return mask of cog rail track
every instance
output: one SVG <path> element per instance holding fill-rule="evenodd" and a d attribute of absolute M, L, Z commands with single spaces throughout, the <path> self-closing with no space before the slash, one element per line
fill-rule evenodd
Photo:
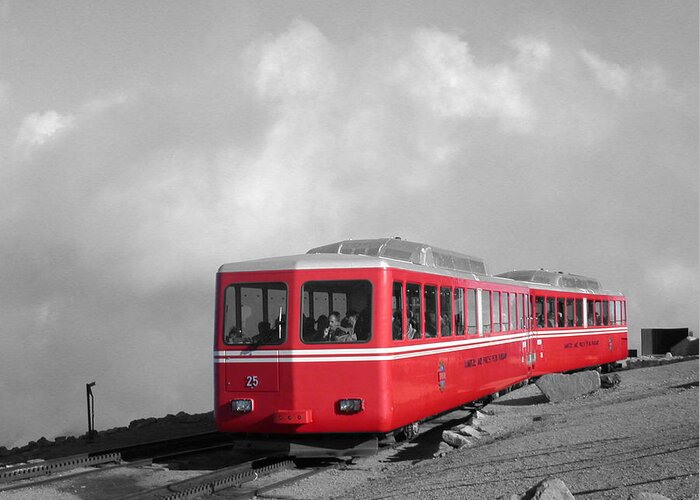
<path fill-rule="evenodd" d="M 333 467 L 337 467 L 341 464 L 334 464 L 316 467 L 309 471 L 294 470 L 294 461 L 283 458 L 264 465 L 260 465 L 262 461 L 252 461 L 230 467 L 223 468 L 210 473 L 123 497 L 119 500 L 148 500 L 152 499 L 167 500 L 177 500 L 201 498 L 227 490 L 226 498 L 246 499 L 253 498 L 262 493 L 303 479 Z"/>
<path fill-rule="evenodd" d="M 151 464 L 152 462 L 175 457 L 209 452 L 232 447 L 233 443 L 224 435 L 217 433 L 205 433 L 178 437 L 173 439 L 134 444 L 101 452 L 86 453 L 51 459 L 38 463 L 21 464 L 0 469 L 0 491 L 20 489 L 68 479 L 73 477 L 99 473 L 108 469 L 134 467 Z M 70 474 L 73 470 L 85 467 L 96 467 L 87 470 Z M 55 475 L 64 471 L 68 474 Z M 23 481 L 21 480 L 36 479 L 33 481 Z"/>

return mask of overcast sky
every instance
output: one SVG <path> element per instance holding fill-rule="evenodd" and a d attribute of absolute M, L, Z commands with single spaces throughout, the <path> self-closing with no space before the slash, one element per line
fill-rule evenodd
<path fill-rule="evenodd" d="M 457 1 L 201 2 L 3 1 L 0 11 L 0 445 L 15 446 L 32 439 L 86 431 L 85 383 L 95 381 L 97 429 L 123 425 L 135 418 L 212 409 L 213 298 L 216 269 L 225 262 L 296 253 L 344 238 L 398 236 L 484 257 L 493 272 L 541 267 L 591 276 L 628 295 L 633 348 L 641 327 L 683 326 L 698 331 L 698 1 Z"/>

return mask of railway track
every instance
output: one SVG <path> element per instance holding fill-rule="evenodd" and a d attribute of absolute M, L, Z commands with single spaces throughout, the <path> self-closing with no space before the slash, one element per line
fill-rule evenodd
<path fill-rule="evenodd" d="M 214 495 L 218 498 L 252 498 L 265 492 L 286 486 L 332 468 L 344 469 L 351 460 L 339 459 L 293 461 L 290 457 L 250 457 L 249 451 L 246 458 L 235 453 L 240 450 L 230 438 L 221 443 L 216 435 L 202 434 L 172 440 L 158 441 L 108 450 L 104 453 L 86 454 L 54 459 L 39 463 L 19 465 L 0 470 L 0 499 L 6 498 L 4 494 L 19 490 L 35 492 L 27 498 L 46 498 L 61 492 L 79 493 L 80 498 L 105 500 L 176 499 L 201 498 Z M 382 443 L 381 448 L 397 448 L 403 445 L 390 440 Z M 210 467 L 204 469 L 198 465 L 195 470 L 187 464 L 205 461 Z M 421 434 L 435 428 L 434 423 L 421 427 Z M 191 470 L 172 470 L 163 464 L 178 464 L 180 468 Z M 464 419 L 472 410 L 461 410 L 459 418 Z"/>

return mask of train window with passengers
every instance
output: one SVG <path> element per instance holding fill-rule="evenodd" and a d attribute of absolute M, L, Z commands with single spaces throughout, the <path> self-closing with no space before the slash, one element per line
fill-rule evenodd
<path fill-rule="evenodd" d="M 406 335 L 407 339 L 418 339 L 422 337 L 421 308 L 421 292 L 420 285 L 408 283 L 406 287 L 407 319 L 407 326 Z"/>
<path fill-rule="evenodd" d="M 566 326 L 570 327 L 574 326 L 575 317 L 574 314 L 574 299 L 570 298 L 566 298 Z"/>
<path fill-rule="evenodd" d="M 437 295 L 435 286 L 425 285 L 424 288 L 425 316 L 424 320 L 425 328 L 425 334 L 426 338 L 433 338 L 437 336 Z"/>
<path fill-rule="evenodd" d="M 452 290 L 448 287 L 440 287 L 440 335 L 443 337 L 448 337 L 452 335 L 453 324 L 452 307 Z"/>
<path fill-rule="evenodd" d="M 557 300 L 557 317 L 556 315 L 557 326 L 561 328 L 565 326 L 565 299 L 560 297 Z"/>
<path fill-rule="evenodd" d="M 544 297 L 539 296 L 535 298 L 535 309 L 536 325 L 541 328 L 545 326 L 544 305 Z"/>
<path fill-rule="evenodd" d="M 359 342 L 365 342 L 371 338 L 372 290 L 371 282 L 358 280 L 339 280 L 337 281 L 315 281 L 304 283 L 302 290 L 303 303 L 302 318 L 302 340 L 309 343 L 322 342 L 336 343 Z"/>
<path fill-rule="evenodd" d="M 253 344 L 260 345 L 277 345 L 286 340 L 287 286 L 283 283 L 245 283 L 232 285 L 226 288 L 224 310 L 224 344 L 231 345 Z"/>
<path fill-rule="evenodd" d="M 546 300 L 546 327 L 550 328 L 556 326 L 556 318 L 555 299 L 552 297 L 548 297 Z"/>
<path fill-rule="evenodd" d="M 464 304 L 465 296 L 463 288 L 456 288 L 454 291 L 454 305 L 455 327 L 455 334 L 458 336 L 463 336 L 465 333 L 465 309 Z"/>
<path fill-rule="evenodd" d="M 394 282 L 392 292 L 392 340 L 403 340 L 403 285 L 399 282 Z"/>
<path fill-rule="evenodd" d="M 595 300 L 595 323 L 598 327 L 602 325 L 602 316 L 601 307 L 602 301 L 597 300 L 596 302 Z"/>
<path fill-rule="evenodd" d="M 583 326 L 583 300 L 581 299 L 575 299 L 575 326 L 579 326 L 579 327 Z"/>
<path fill-rule="evenodd" d="M 609 301 L 605 300 L 607 301 L 602 301 L 602 324 L 606 326 L 610 325 L 609 324 Z"/>

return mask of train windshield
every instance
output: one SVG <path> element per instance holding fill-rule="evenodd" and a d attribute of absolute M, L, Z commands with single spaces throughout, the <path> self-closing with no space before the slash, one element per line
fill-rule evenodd
<path fill-rule="evenodd" d="M 371 323 L 372 287 L 369 281 L 360 281 L 340 280 L 338 281 L 316 281 L 304 283 L 302 293 L 303 299 L 302 322 L 302 341 L 312 343 L 329 343 L 365 342 L 371 338 Z"/>
<path fill-rule="evenodd" d="M 226 288 L 225 294 L 224 317 L 224 343 L 228 345 L 252 344 L 261 345 L 273 345 L 282 343 L 286 338 L 287 288 L 284 283 L 244 283 L 232 285 Z"/>

